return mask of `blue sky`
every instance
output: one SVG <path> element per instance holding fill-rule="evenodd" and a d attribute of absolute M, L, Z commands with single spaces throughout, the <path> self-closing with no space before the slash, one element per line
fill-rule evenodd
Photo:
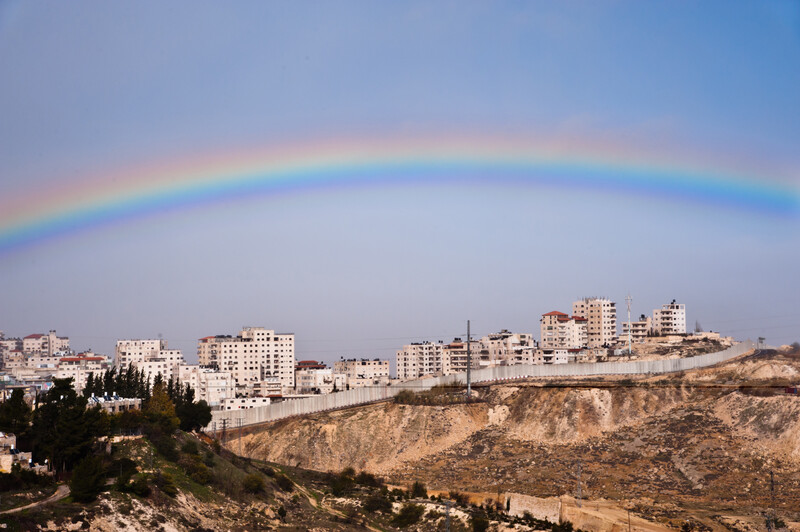
<path fill-rule="evenodd" d="M 77 182 L 84 176 L 191 154 L 328 138 L 432 135 L 455 132 L 596 140 L 682 159 L 698 159 L 798 186 L 800 175 L 800 4 L 793 2 L 504 2 L 372 2 L 310 3 L 240 2 L 232 6 L 209 2 L 71 3 L 3 2 L 0 11 L 0 194 L 5 198 Z M 245 324 L 296 332 L 299 358 L 390 355 L 407 340 L 444 339 L 463 332 L 468 318 L 479 335 L 503 328 L 537 332 L 541 313 L 568 309 L 575 297 L 604 294 L 621 304 L 630 291 L 634 313 L 647 313 L 674 298 L 687 304 L 690 322 L 741 337 L 763 335 L 776 343 L 800 340 L 797 270 L 800 228 L 797 217 L 771 216 L 673 200 L 569 189 L 417 183 L 306 192 L 228 202 L 119 223 L 67 236 L 0 257 L 0 330 L 15 336 L 54 329 L 71 337 L 75 347 L 110 353 L 115 339 L 162 335 L 192 358 L 197 337 L 235 332 Z"/>

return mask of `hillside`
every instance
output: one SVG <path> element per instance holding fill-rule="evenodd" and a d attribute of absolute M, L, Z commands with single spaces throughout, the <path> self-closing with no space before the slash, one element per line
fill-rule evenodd
<path fill-rule="evenodd" d="M 46 530 L 54 531 L 85 530 L 102 532 L 125 531 L 250 531 L 254 530 L 321 531 L 371 530 L 388 532 L 406 530 L 419 532 L 445 529 L 445 512 L 439 498 L 427 492 L 423 484 L 401 488 L 386 486 L 382 479 L 366 473 L 348 470 L 332 473 L 322 473 L 241 458 L 222 448 L 214 440 L 177 431 L 172 439 L 180 451 L 163 453 L 144 436 L 125 438 L 112 442 L 101 480 L 104 488 L 91 502 L 77 502 L 73 494 L 64 498 L 69 491 L 66 484 L 60 484 L 54 497 L 48 497 L 54 487 L 22 491 L 10 495 L 14 508 L 30 500 L 44 501 L 15 513 L 0 513 L 0 528 L 11 531 Z M 529 517 L 510 517 L 501 513 L 499 505 L 471 506 L 466 498 L 453 493 L 461 501 L 450 509 L 451 530 L 461 532 L 491 525 L 501 530 L 571 532 L 571 528 Z"/>
<path fill-rule="evenodd" d="M 678 375 L 633 379 L 578 380 L 558 383 L 528 382 L 479 388 L 480 403 L 437 406 L 384 403 L 277 422 L 244 436 L 242 448 L 247 456 L 322 471 L 337 471 L 349 466 L 386 476 L 390 482 L 404 485 L 417 479 L 445 492 L 456 488 L 500 497 L 507 492 L 551 497 L 576 493 L 580 463 L 582 497 L 589 500 L 612 500 L 641 516 L 679 528 L 686 518 L 711 528 L 725 529 L 724 523 L 738 522 L 740 528 L 763 523 L 762 513 L 772 505 L 768 479 L 772 471 L 776 482 L 775 507 L 789 521 L 800 521 L 800 399 L 783 393 L 781 386 L 797 380 L 800 370 L 797 353 L 786 352 L 767 358 L 750 356 L 719 367 Z M 228 444 L 239 449 L 235 436 Z"/>

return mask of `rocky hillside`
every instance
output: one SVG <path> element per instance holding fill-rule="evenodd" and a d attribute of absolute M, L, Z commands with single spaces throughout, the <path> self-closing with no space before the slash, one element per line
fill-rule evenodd
<path fill-rule="evenodd" d="M 752 357 L 697 372 L 653 378 L 505 384 L 478 389 L 482 403 L 430 406 L 384 403 L 278 422 L 244 436 L 243 447 L 246 456 L 323 471 L 337 471 L 349 466 L 382 475 L 401 485 L 418 479 L 440 490 L 458 489 L 493 494 L 510 492 L 541 496 L 576 494 L 579 468 L 582 496 L 591 500 L 610 499 L 631 507 L 639 514 L 676 526 L 689 517 L 711 528 L 726 529 L 722 522 L 757 522 L 761 513 L 773 504 L 768 479 L 772 471 L 776 482 L 775 507 L 791 521 L 800 520 L 800 398 L 784 394 L 781 386 L 798 379 L 800 364 L 797 355 L 788 352 L 768 358 Z"/>

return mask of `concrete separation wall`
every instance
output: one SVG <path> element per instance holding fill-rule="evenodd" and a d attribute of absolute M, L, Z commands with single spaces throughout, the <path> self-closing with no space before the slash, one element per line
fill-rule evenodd
<path fill-rule="evenodd" d="M 658 374 L 685 371 L 714 365 L 731 359 L 753 350 L 756 346 L 748 339 L 723 351 L 691 357 L 642 361 L 589 363 L 581 364 L 500 366 L 472 371 L 472 382 L 499 382 L 530 378 L 611 375 L 627 375 Z M 360 388 L 312 397 L 284 401 L 254 408 L 212 412 L 212 423 L 219 431 L 225 419 L 228 429 L 284 419 L 290 417 L 345 408 L 389 399 L 402 390 L 423 391 L 438 385 L 452 385 L 466 382 L 466 373 L 409 381 L 389 386 Z"/>
<path fill-rule="evenodd" d="M 560 523 L 561 513 L 561 501 L 558 497 L 542 498 L 514 493 L 506 493 L 506 500 L 509 501 L 509 515 L 522 517 L 526 511 L 536 519 L 546 520 L 556 524 Z"/>

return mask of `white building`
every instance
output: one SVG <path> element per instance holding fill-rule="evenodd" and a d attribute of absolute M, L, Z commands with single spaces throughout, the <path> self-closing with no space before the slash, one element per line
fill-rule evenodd
<path fill-rule="evenodd" d="M 346 385 L 347 388 L 353 388 L 371 386 L 387 385 L 390 379 L 390 364 L 388 360 L 372 359 L 348 359 L 334 362 L 334 374 L 344 374 L 347 380 Z"/>
<path fill-rule="evenodd" d="M 276 334 L 273 330 L 257 327 L 245 327 L 237 337 L 227 336 L 209 336 L 199 340 L 197 352 L 200 365 L 213 367 L 222 371 L 229 371 L 233 377 L 237 394 L 244 395 L 253 395 L 261 382 L 271 377 L 278 377 L 283 388 L 288 389 L 294 388 L 295 354 L 294 333 Z"/>
<path fill-rule="evenodd" d="M 427 342 L 413 343 L 403 346 L 403 350 L 396 352 L 397 378 L 401 380 L 409 380 L 418 378 L 427 375 L 431 375 L 442 374 L 443 369 L 442 362 L 444 345 L 441 341 L 434 343 L 426 341 Z"/>
<path fill-rule="evenodd" d="M 60 351 L 69 351 L 69 339 L 65 337 L 58 337 L 55 330 L 51 330 L 48 334 L 32 334 L 27 336 L 22 339 L 22 350 L 25 355 L 47 355 L 51 356 Z"/>
<path fill-rule="evenodd" d="M 535 346 L 532 333 L 513 333 L 503 328 L 500 332 L 487 335 L 471 345 L 471 351 L 473 347 L 477 348 L 479 359 L 479 366 L 486 367 L 501 365 L 510 365 L 515 364 L 517 359 L 523 354 L 532 350 Z"/>
<path fill-rule="evenodd" d="M 331 368 L 323 369 L 300 369 L 295 372 L 296 382 L 296 393 L 301 394 L 310 394 L 314 393 L 325 394 L 345 390 L 347 386 L 347 376 L 343 373 L 337 373 Z"/>
<path fill-rule="evenodd" d="M 177 377 L 183 385 L 188 385 L 195 390 L 195 401 L 205 400 L 210 406 L 215 407 L 221 406 L 225 400 L 235 397 L 235 385 L 231 373 L 197 365 L 181 364 L 178 368 Z"/>
<path fill-rule="evenodd" d="M 638 320 L 630 322 L 631 338 L 632 343 L 644 343 L 652 330 L 652 319 L 642 314 Z M 622 333 L 620 336 L 620 341 L 627 344 L 628 338 L 628 332 L 629 326 L 628 322 L 622 322 Z"/>
<path fill-rule="evenodd" d="M 582 299 L 573 303 L 573 315 L 585 318 L 587 319 L 587 342 L 589 348 L 601 347 L 615 343 L 617 339 L 616 306 L 614 302 L 608 299 L 592 297 Z"/>
<path fill-rule="evenodd" d="M 90 352 L 86 352 L 75 356 L 65 356 L 60 358 L 57 369 L 53 375 L 57 378 L 74 378 L 73 386 L 79 395 L 85 387 L 90 373 L 94 373 L 95 377 L 101 376 L 111 365 L 111 361 L 109 357 L 102 355 L 96 355 Z"/>
<path fill-rule="evenodd" d="M 544 349 L 564 348 L 569 349 L 579 349 L 588 346 L 588 320 L 580 316 L 573 316 L 557 311 L 552 311 L 542 315 L 540 322 L 541 341 L 540 347 Z"/>
<path fill-rule="evenodd" d="M 537 363 L 550 364 L 565 364 L 569 362 L 570 350 L 566 348 L 540 348 L 537 352 Z"/>
<path fill-rule="evenodd" d="M 119 371 L 125 370 L 131 364 L 147 376 L 148 382 L 152 383 L 157 374 L 161 374 L 163 379 L 167 381 L 178 377 L 178 367 L 186 363 L 181 351 L 176 349 L 168 349 L 166 340 L 156 339 L 136 339 L 132 340 L 118 340 L 115 349 L 115 368 Z"/>
<path fill-rule="evenodd" d="M 679 334 L 686 334 L 686 313 L 684 304 L 677 304 L 675 300 L 668 304 L 662 305 L 661 309 L 654 309 L 653 315 L 652 325 L 654 332 L 660 335 Z"/>

